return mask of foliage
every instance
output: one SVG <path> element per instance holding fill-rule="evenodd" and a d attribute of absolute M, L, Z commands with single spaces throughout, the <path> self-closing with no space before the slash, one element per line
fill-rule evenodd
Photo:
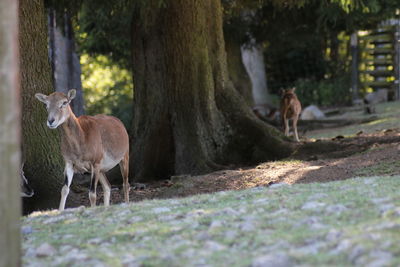
<path fill-rule="evenodd" d="M 351 103 L 351 97 L 349 85 L 349 77 L 345 75 L 333 79 L 323 79 L 319 80 L 311 79 L 299 79 L 292 85 L 297 88 L 296 93 L 301 101 L 303 106 L 304 107 L 312 104 L 322 106 L 345 105 Z"/>
<path fill-rule="evenodd" d="M 121 68 L 118 64 L 114 63 L 107 57 L 103 55 L 92 57 L 87 54 L 83 54 L 81 57 L 82 73 L 82 82 L 86 106 L 86 110 L 88 114 L 99 114 L 101 113 L 113 115 L 121 119 L 129 130 L 131 118 L 133 95 L 133 84 L 131 72 L 126 69 Z"/>
<path fill-rule="evenodd" d="M 258 42 L 266 44 L 266 57 L 273 54 L 279 61 L 268 59 L 267 73 L 270 85 L 275 92 L 282 86 L 297 84 L 302 88 L 309 88 L 313 86 L 322 90 L 317 97 L 311 98 L 307 96 L 306 101 L 330 104 L 327 89 L 340 84 L 340 94 L 348 89 L 343 83 L 345 79 L 334 81 L 331 76 L 339 76 L 346 72 L 341 69 L 335 70 L 336 66 L 341 66 L 343 62 L 327 57 L 329 46 L 333 39 L 341 32 L 351 32 L 355 29 L 371 27 L 389 16 L 399 5 L 397 0 L 328 0 L 324 1 L 314 0 L 222 0 L 224 8 L 224 26 L 225 38 L 232 38 L 241 43 L 247 42 L 250 36 L 255 37 Z M 47 6 L 52 7 L 58 10 L 67 9 L 74 17 L 77 40 L 80 53 L 89 55 L 94 58 L 100 55 L 104 55 L 109 59 L 125 69 L 132 69 L 131 57 L 131 22 L 136 11 L 154 14 L 151 10 L 155 8 L 165 8 L 169 1 L 164 0 L 122 0 L 118 1 L 100 0 L 81 0 L 63 1 L 46 0 Z M 279 69 L 281 76 L 286 76 L 285 81 L 273 76 L 277 71 L 277 64 L 284 66 L 291 66 L 286 70 Z M 305 66 L 312 66 L 312 70 L 305 74 L 298 71 Z M 308 58 L 306 64 L 301 60 L 305 54 Z M 332 81 L 336 85 L 328 86 L 328 81 Z M 152 19 L 141 13 L 141 18 Z M 314 93 L 303 93 L 310 96 Z"/>
<path fill-rule="evenodd" d="M 365 29 L 374 27 L 383 20 L 394 16 L 395 9 L 400 7 L 399 1 L 360 0 L 300 1 L 296 3 L 291 1 L 267 1 L 225 0 L 225 23 L 224 27 L 225 35 L 235 39 L 240 42 L 247 42 L 252 37 L 259 43 L 264 44 L 265 52 L 266 68 L 269 90 L 277 95 L 282 87 L 297 86 L 304 99 L 305 103 L 325 105 L 350 103 L 350 82 L 348 78 L 350 59 L 348 48 L 349 35 L 357 29 Z"/>
<path fill-rule="evenodd" d="M 81 53 L 85 53 L 92 56 L 99 55 L 105 55 L 124 68 L 131 68 L 131 59 L 130 26 L 132 15 L 132 4 L 130 0 L 114 1 L 101 0 L 99 1 L 85 1 L 80 10 L 77 17 L 77 42 Z"/>

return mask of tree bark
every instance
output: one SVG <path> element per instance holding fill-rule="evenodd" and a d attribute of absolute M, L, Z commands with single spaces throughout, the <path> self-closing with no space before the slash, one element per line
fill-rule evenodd
<path fill-rule="evenodd" d="M 46 16 L 43 1 L 20 0 L 19 9 L 19 22 L 20 36 L 19 40 L 20 50 L 21 93 L 22 99 L 22 137 L 24 150 L 25 166 L 25 174 L 35 192 L 35 196 L 25 201 L 27 211 L 51 208 L 56 208 L 58 205 L 63 180 L 63 163 L 59 146 L 60 140 L 58 132 L 50 129 L 46 127 L 47 113 L 44 105 L 35 99 L 34 94 L 38 92 L 49 94 L 53 92 L 54 88 L 52 82 L 52 73 L 48 58 Z M 70 194 L 69 199 L 69 204 L 73 202 L 74 194 Z"/>
<path fill-rule="evenodd" d="M 132 25 L 133 67 L 135 81 L 134 112 L 131 169 L 136 179 L 141 180 L 160 178 L 166 178 L 170 175 L 190 173 L 195 174 L 207 172 L 220 168 L 227 164 L 247 164 L 287 156 L 292 150 L 291 145 L 283 139 L 281 134 L 256 118 L 228 78 L 226 53 L 222 29 L 222 16 L 220 0 L 168 0 L 163 8 L 157 6 L 158 1 L 148 1 L 135 9 Z"/>
<path fill-rule="evenodd" d="M 21 266 L 20 253 L 21 246 L 19 220 L 21 212 L 21 208 L 19 188 L 20 179 L 19 175 L 20 161 L 20 108 L 19 93 L 17 35 L 18 37 L 18 19 L 17 15 L 18 7 L 18 1 L 14 0 L 4 0 L 0 2 L 0 164 L 1 168 L 0 177 L 0 259 L 0 266 Z"/>

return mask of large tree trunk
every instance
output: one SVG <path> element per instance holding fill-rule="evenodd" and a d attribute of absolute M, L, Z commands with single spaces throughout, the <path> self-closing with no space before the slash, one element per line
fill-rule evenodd
<path fill-rule="evenodd" d="M 46 127 L 47 114 L 44 105 L 35 99 L 34 94 L 38 92 L 49 94 L 54 91 L 52 80 L 52 73 L 48 58 L 46 17 L 43 1 L 20 0 L 19 8 L 20 34 L 20 60 L 22 107 L 22 133 L 25 163 L 25 173 L 35 193 L 34 197 L 25 201 L 27 211 L 58 207 L 63 179 L 63 163 L 59 146 L 60 142 L 59 135 L 56 130 L 51 130 Z M 71 204 L 74 196 L 70 194 L 69 199 Z"/>
<path fill-rule="evenodd" d="M 61 20 L 56 20 L 56 11 L 50 8 L 48 13 L 49 45 L 49 52 L 52 69 L 55 90 L 66 94 L 69 90 L 73 88 L 77 90 L 77 94 L 74 100 L 71 104 L 73 110 L 76 115 L 79 116 L 84 114 L 84 103 L 82 90 L 81 73 L 81 68 L 78 55 L 75 50 L 75 41 L 71 18 L 67 12 L 64 13 Z"/>
<path fill-rule="evenodd" d="M 135 10 L 132 26 L 133 34 L 133 65 L 135 84 L 133 135 L 132 144 L 132 170 L 135 178 L 141 180 L 167 177 L 172 174 L 201 173 L 214 170 L 224 165 L 234 163 L 246 164 L 283 157 L 291 153 L 291 145 L 283 139 L 281 134 L 255 117 L 228 79 L 226 54 L 222 30 L 222 16 L 220 0 L 168 0 L 164 7 L 159 8 L 156 1 L 147 1 Z"/>
<path fill-rule="evenodd" d="M 18 9 L 16 0 L 5 0 L 0 2 L 0 164 L 1 168 L 0 177 L 0 260 L 0 266 L 21 266 L 20 253 L 21 246 L 19 220 L 21 212 L 19 186 L 20 148 L 20 111 L 18 69 L 18 54 L 17 47 L 18 21 L 17 13 Z"/>

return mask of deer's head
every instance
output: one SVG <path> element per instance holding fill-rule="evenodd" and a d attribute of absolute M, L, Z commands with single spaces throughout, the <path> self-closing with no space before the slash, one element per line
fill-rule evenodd
<path fill-rule="evenodd" d="M 35 96 L 38 100 L 46 104 L 46 108 L 48 113 L 47 126 L 51 129 L 55 129 L 67 120 L 70 115 L 70 110 L 69 105 L 73 98 L 74 99 L 76 95 L 76 89 L 72 89 L 66 94 L 59 92 L 55 92 L 49 95 L 48 96 L 40 93 L 36 93 Z"/>

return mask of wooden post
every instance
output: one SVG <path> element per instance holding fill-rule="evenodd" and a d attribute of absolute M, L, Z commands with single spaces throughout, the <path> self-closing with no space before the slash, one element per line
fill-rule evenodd
<path fill-rule="evenodd" d="M 20 176 L 19 172 L 20 166 L 20 120 L 19 79 L 18 75 L 19 71 L 18 42 L 18 0 L 0 0 L 0 169 L 1 167 L 0 176 L 0 267 L 12 267 L 21 265 L 20 256 L 20 228 L 19 221 L 21 213 L 20 192 Z"/>
<path fill-rule="evenodd" d="M 354 32 L 351 36 L 350 42 L 351 48 L 352 61 L 351 70 L 351 82 L 352 96 L 353 104 L 358 98 L 359 100 L 358 83 L 359 76 L 358 65 L 358 39 L 357 32 Z"/>

